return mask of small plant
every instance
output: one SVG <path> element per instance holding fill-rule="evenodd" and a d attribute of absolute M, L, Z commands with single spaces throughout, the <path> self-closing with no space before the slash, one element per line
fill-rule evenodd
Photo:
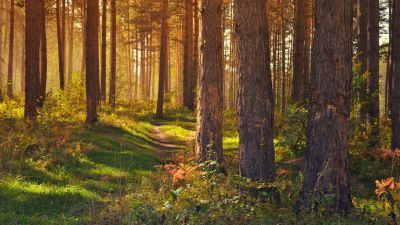
<path fill-rule="evenodd" d="M 392 220 L 394 225 L 398 224 L 397 220 L 396 207 L 396 200 L 393 193 L 397 191 L 400 191 L 400 183 L 395 181 L 393 177 L 389 177 L 391 178 L 384 179 L 380 181 L 378 180 L 375 181 L 376 185 L 375 195 L 376 194 L 378 198 L 383 197 L 385 197 L 388 202 L 390 206 L 390 216 Z M 397 207 L 400 209 L 399 205 Z"/>

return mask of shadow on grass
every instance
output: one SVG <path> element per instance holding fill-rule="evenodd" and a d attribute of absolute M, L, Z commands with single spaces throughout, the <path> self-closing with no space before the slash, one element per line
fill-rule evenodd
<path fill-rule="evenodd" d="M 0 180 L 0 224 L 64 224 L 81 224 L 90 219 L 90 212 L 94 211 L 107 201 L 107 196 L 117 193 L 122 194 L 130 188 L 134 188 L 140 181 L 142 177 L 155 172 L 155 166 L 161 162 L 155 153 L 156 144 L 151 140 L 123 129 L 104 124 L 99 124 L 92 128 L 77 128 L 72 131 L 72 145 L 80 143 L 91 147 L 87 152 L 73 157 L 64 154 L 60 154 L 62 158 L 47 166 L 43 166 L 36 162 L 27 163 L 20 173 L 9 173 L 4 179 Z"/>

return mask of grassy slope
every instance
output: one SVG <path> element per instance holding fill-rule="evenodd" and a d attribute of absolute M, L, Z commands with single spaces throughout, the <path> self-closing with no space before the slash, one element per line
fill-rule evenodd
<path fill-rule="evenodd" d="M 175 137 L 177 141 L 184 142 L 192 133 L 175 121 L 158 121 L 148 117 L 148 122 L 137 122 L 133 114 L 129 114 L 127 109 L 120 109 L 114 114 L 102 114 L 102 122 L 93 127 L 89 128 L 82 125 L 82 116 L 75 120 L 71 120 L 69 126 L 61 126 L 64 122 L 60 122 L 62 117 L 52 118 L 60 121 L 55 126 L 59 126 L 63 133 L 68 133 L 65 142 L 65 149 L 55 149 L 44 152 L 45 157 L 34 157 L 26 156 L 22 159 L 14 159 L 12 163 L 6 163 L 5 173 L 0 179 L 0 224 L 80 224 L 86 221 L 95 221 L 100 209 L 116 195 L 124 195 L 140 187 L 141 178 L 154 172 L 154 166 L 161 163 L 161 159 L 157 155 L 157 151 L 164 151 L 152 137 L 152 130 L 156 124 L 162 124 L 161 129 L 167 134 Z M 58 146 L 57 135 L 44 135 L 37 133 L 34 139 L 44 139 L 50 149 Z M 20 129 L 15 122 L 22 113 L 10 113 L 7 120 L 12 120 L 10 127 L 14 129 Z M 193 120 L 187 119 L 184 123 L 192 129 Z M 40 129 L 50 129 L 47 125 L 39 123 Z M 3 139 L 11 133 L 1 133 Z M 26 132 L 21 128 L 21 133 Z M 0 149 L 4 152 L 8 149 Z"/>

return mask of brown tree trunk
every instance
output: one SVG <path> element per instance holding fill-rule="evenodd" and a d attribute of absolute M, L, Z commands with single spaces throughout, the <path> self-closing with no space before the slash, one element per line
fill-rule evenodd
<path fill-rule="evenodd" d="M 32 0 L 30 1 L 26 1 L 25 10 L 25 33 L 30 35 L 26 35 L 25 42 L 25 58 L 26 69 L 25 82 L 26 82 L 25 89 L 25 94 L 24 117 L 28 120 L 35 121 L 37 116 L 37 98 L 39 94 L 39 42 L 40 36 L 38 31 L 39 27 L 38 6 L 42 3 L 39 2 L 42 0 Z"/>
<path fill-rule="evenodd" d="M 391 107 L 392 129 L 392 149 L 400 149 L 400 0 L 393 0 L 392 23 L 392 32 L 391 39 L 392 48 L 391 46 L 392 51 L 391 58 L 392 68 L 391 73 L 392 71 L 392 96 L 391 94 L 392 101 Z"/>
<path fill-rule="evenodd" d="M 161 4 L 162 4 L 161 13 L 162 18 L 161 29 L 160 50 L 159 71 L 158 96 L 156 115 L 158 118 L 162 118 L 163 116 L 164 97 L 165 91 L 164 92 L 165 84 L 165 77 L 167 76 L 168 72 L 168 44 L 167 42 L 169 34 L 168 17 L 168 0 L 163 0 Z"/>
<path fill-rule="evenodd" d="M 191 81 L 193 74 L 192 68 L 193 64 L 193 11 L 192 0 L 185 0 L 185 4 L 184 35 L 184 54 L 183 58 L 184 62 L 183 83 L 184 92 L 183 95 L 184 101 L 184 106 L 192 110 L 194 109 L 194 103 L 191 98 L 192 94 L 190 93 L 194 90 L 191 90 Z"/>
<path fill-rule="evenodd" d="M 313 1 L 315 0 L 305 0 L 306 2 L 305 11 L 306 15 L 305 20 L 305 35 L 304 56 L 304 68 L 302 89 L 302 100 L 306 100 L 308 98 L 309 86 L 311 70 L 311 43 L 313 27 Z"/>
<path fill-rule="evenodd" d="M 143 31 L 141 34 L 140 32 L 140 73 L 141 95 L 142 99 L 146 99 L 146 94 L 145 87 L 146 89 L 145 78 L 146 74 L 145 63 L 146 59 L 145 48 L 145 39 L 146 35 Z"/>
<path fill-rule="evenodd" d="M 371 126 L 371 130 L 369 142 L 369 147 L 378 147 L 380 143 L 379 132 L 379 0 L 369 0 L 369 7 L 368 32 L 368 55 L 367 64 L 369 75 L 369 83 L 368 88 L 369 92 L 368 113 L 369 117 L 369 122 Z"/>
<path fill-rule="evenodd" d="M 387 117 L 391 118 L 391 110 L 392 104 L 391 106 L 392 92 L 392 81 L 393 77 L 392 68 L 393 70 L 391 58 L 392 58 L 392 44 L 393 36 L 392 38 L 393 32 L 393 0 L 389 0 L 388 2 L 389 12 L 389 44 L 387 58 L 387 62 L 386 69 L 387 69 L 386 73 L 385 92 L 385 117 Z"/>
<path fill-rule="evenodd" d="M 111 50 L 110 55 L 111 59 L 110 66 L 110 82 L 109 99 L 109 103 L 113 108 L 115 107 L 116 89 L 116 0 L 110 0 L 111 12 Z"/>
<path fill-rule="evenodd" d="M 82 0 L 81 17 L 82 35 L 82 51 L 81 68 L 81 74 L 82 76 L 85 72 L 86 64 L 86 52 L 85 48 L 86 44 L 85 40 L 86 36 L 85 32 L 86 22 L 86 12 L 87 0 Z"/>
<path fill-rule="evenodd" d="M 198 0 L 194 0 L 193 3 L 193 10 L 194 26 L 194 30 L 193 35 L 194 33 L 193 46 L 193 62 L 191 72 L 192 70 L 192 75 L 190 79 L 191 90 L 190 94 L 192 95 L 190 97 L 192 105 L 189 107 L 194 110 L 196 107 L 197 87 L 198 83 L 199 71 L 199 27 Z"/>
<path fill-rule="evenodd" d="M 75 0 L 71 0 L 71 10 L 69 34 L 69 48 L 68 71 L 68 83 L 70 83 L 72 79 L 73 67 L 73 53 L 74 45 L 73 47 L 74 33 L 74 29 L 75 11 Z"/>
<path fill-rule="evenodd" d="M 14 0 L 11 0 L 10 7 L 10 19 L 9 24 L 10 28 L 9 43 L 8 71 L 7 86 L 7 95 L 9 98 L 13 98 L 13 72 L 14 44 L 14 40 L 15 14 L 15 4 Z"/>
<path fill-rule="evenodd" d="M 106 101 L 106 51 L 107 43 L 106 45 L 107 39 L 107 0 L 103 0 L 102 3 L 102 30 L 102 36 L 101 55 L 101 89 L 101 100 L 104 104 Z"/>
<path fill-rule="evenodd" d="M 312 68 L 312 74 L 310 88 L 310 104 L 307 134 L 307 149 L 304 181 L 298 204 L 298 209 L 314 210 L 318 207 L 327 207 L 337 212 L 343 213 L 349 211 L 351 207 L 350 185 L 348 171 L 348 129 L 350 113 L 352 77 L 352 0 L 317 0 L 315 6 L 315 36 L 313 45 Z"/>
<path fill-rule="evenodd" d="M 286 110 L 286 83 L 287 79 L 286 74 L 286 35 L 285 16 L 285 4 L 284 0 L 281 0 L 281 26 L 281 30 L 282 46 L 281 44 L 282 50 L 281 48 L 282 54 L 281 62 L 282 76 L 282 97 L 281 108 L 282 114 L 285 114 Z"/>
<path fill-rule="evenodd" d="M 368 43 L 368 0 L 358 0 L 358 26 L 359 38 L 358 43 L 359 41 L 358 50 L 358 60 L 360 64 L 360 68 L 359 73 L 364 75 L 367 71 L 367 65 Z M 360 111 L 360 117 L 361 121 L 365 122 L 367 118 L 368 108 L 367 101 L 367 83 L 364 79 L 361 84 L 360 97 L 361 108 Z"/>
<path fill-rule="evenodd" d="M 295 22 L 295 26 L 294 57 L 294 61 L 293 74 L 292 87 L 291 98 L 294 103 L 301 101 L 301 97 L 303 86 L 302 88 L 303 83 L 302 82 L 304 75 L 304 53 L 305 47 L 304 49 L 305 41 L 305 0 L 297 0 L 295 9 L 296 11 Z"/>
<path fill-rule="evenodd" d="M 239 148 L 240 154 L 239 171 L 240 175 L 249 178 L 254 181 L 261 180 L 275 180 L 275 161 L 273 141 L 273 98 L 271 80 L 269 44 L 268 39 L 267 12 L 264 0 L 236 0 L 235 5 L 237 45 L 239 72 L 239 134 L 240 139 Z"/>
<path fill-rule="evenodd" d="M 56 20 L 57 32 L 58 50 L 59 70 L 59 76 L 60 88 L 63 90 L 65 86 L 65 84 L 64 77 L 65 79 L 64 72 L 64 61 L 64 48 L 63 40 L 62 35 L 63 37 L 62 26 L 62 19 L 60 15 L 60 0 L 57 0 L 56 5 Z"/>
<path fill-rule="evenodd" d="M 40 34 L 40 83 L 40 87 L 38 99 L 38 106 L 41 107 L 44 105 L 45 97 L 46 99 L 47 75 L 47 50 L 46 23 L 46 19 L 45 4 L 44 0 L 41 0 L 40 3 L 39 7 L 40 17 L 40 23 L 39 21 L 40 27 L 39 26 Z"/>
<path fill-rule="evenodd" d="M 87 5 L 85 34 L 86 34 L 85 40 L 86 60 L 86 82 L 87 112 L 86 123 L 91 125 L 98 121 L 97 114 L 98 90 L 99 82 L 99 53 L 98 46 L 99 42 L 98 38 L 99 20 L 99 2 L 95 0 L 88 0 Z"/>
<path fill-rule="evenodd" d="M 2 65 L 3 59 L 3 53 L 2 42 L 3 34 L 2 30 L 3 18 L 3 1 L 0 1 L 0 103 L 4 102 L 3 101 L 2 83 L 3 77 Z"/>
<path fill-rule="evenodd" d="M 132 55 L 131 32 L 130 23 L 128 22 L 126 26 L 127 26 L 128 39 L 127 42 L 127 64 L 128 82 L 128 99 L 130 103 L 132 102 L 133 98 L 133 86 L 132 67 L 131 57 Z M 128 0 L 126 10 L 127 8 L 127 20 L 130 21 L 130 11 L 129 6 L 130 8 L 129 1 L 130 0 Z"/>
<path fill-rule="evenodd" d="M 222 163 L 223 159 L 222 152 L 222 122 L 223 100 L 223 77 L 224 73 L 223 62 L 223 47 L 222 16 L 223 11 L 221 0 L 202 0 L 202 7 L 203 11 L 202 16 L 202 60 L 202 68 L 199 81 L 199 95 L 197 109 L 197 127 L 196 150 L 196 154 L 199 162 L 204 162 L 208 160 L 214 160 Z"/>

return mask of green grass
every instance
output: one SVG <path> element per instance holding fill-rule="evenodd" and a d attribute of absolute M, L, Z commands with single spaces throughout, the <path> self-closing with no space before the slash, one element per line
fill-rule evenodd
<path fill-rule="evenodd" d="M 65 101 L 62 96 L 56 99 L 50 98 L 48 107 L 42 110 L 36 131 L 29 131 L 22 119 L 22 106 L 19 102 L 9 101 L 0 106 L 0 224 L 82 224 L 112 220 L 109 224 L 123 224 L 124 219 L 150 224 L 164 216 L 170 224 L 190 221 L 195 224 L 216 224 L 224 222 L 231 224 L 303 224 L 388 224 L 388 205 L 376 199 L 374 192 L 376 180 L 386 178 L 392 175 L 399 179 L 400 167 L 393 168 L 391 162 L 376 160 L 357 154 L 351 156 L 351 181 L 353 200 L 355 207 L 351 214 L 346 217 L 334 215 L 317 214 L 298 220 L 293 210 L 301 187 L 302 175 L 298 166 L 286 160 L 295 158 L 295 154 L 288 147 L 276 146 L 277 166 L 279 175 L 276 184 L 281 192 L 282 202 L 278 205 L 260 201 L 241 192 L 237 188 L 238 141 L 236 112 L 225 112 L 224 117 L 224 153 L 229 176 L 225 178 L 213 175 L 209 178 L 199 177 L 180 186 L 172 184 L 156 166 L 171 160 L 161 153 L 172 153 L 177 152 L 161 145 L 153 131 L 159 128 L 164 138 L 172 142 L 183 152 L 193 151 L 193 138 L 195 134 L 195 116 L 187 111 L 171 107 L 167 110 L 165 119 L 159 120 L 152 115 L 153 106 L 142 103 L 134 106 L 122 105 L 113 110 L 104 106 L 99 113 L 101 122 L 90 128 L 84 125 L 84 111 L 82 105 L 75 107 L 72 100 Z M 40 146 L 31 152 L 23 151 L 32 144 Z"/>
<path fill-rule="evenodd" d="M 123 107 L 110 114 L 106 109 L 100 115 L 102 122 L 92 127 L 87 127 L 83 124 L 82 117 L 78 117 L 74 120 L 67 120 L 64 116 L 62 111 L 47 114 L 50 118 L 43 118 L 43 125 L 39 121 L 38 131 L 30 134 L 30 142 L 37 142 L 42 147 L 48 148 L 37 157 L 25 156 L 11 159 L 12 163 L 5 163 L 5 171 L 0 180 L 0 224 L 81 224 L 91 221 L 95 221 L 102 208 L 117 196 L 122 196 L 133 190 L 140 188 L 141 178 L 155 173 L 155 165 L 161 164 L 162 160 L 156 155 L 160 148 L 151 135 L 156 123 L 163 123 L 162 129 L 169 135 L 178 134 L 177 140 L 186 141 L 191 131 L 179 126 L 179 121 L 158 121 L 153 118 L 149 121 L 138 121 L 141 117 L 136 114 L 129 114 L 127 108 Z M 7 107 L 0 108 L 0 114 L 8 116 L 0 118 L 9 120 L 8 127 L 17 141 L 28 139 L 25 128 L 19 125 L 22 115 L 14 111 L 20 112 L 20 105 L 13 103 L 13 107 L 18 108 L 11 110 Z M 66 143 L 50 132 L 39 132 L 49 130 L 47 121 L 52 121 L 52 126 L 58 126 L 62 132 L 68 133 Z M 4 142 L 7 144 L 0 152 L 11 152 L 12 143 Z M 26 145 L 20 144 L 17 152 L 22 152 Z M 6 140 L 9 133 L 2 133 L 2 140 Z M 193 122 L 182 122 L 186 125 Z"/>

